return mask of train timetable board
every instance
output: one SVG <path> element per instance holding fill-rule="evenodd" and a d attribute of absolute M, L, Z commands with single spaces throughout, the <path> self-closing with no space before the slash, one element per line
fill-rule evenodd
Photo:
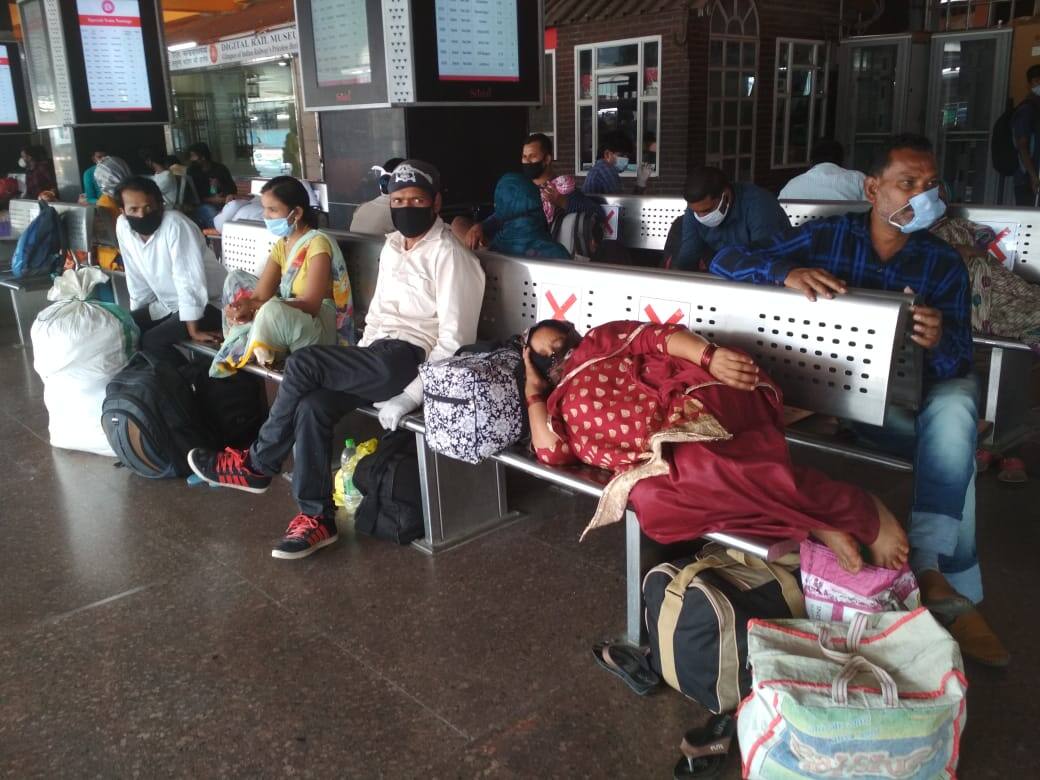
<path fill-rule="evenodd" d="M 541 99 L 543 51 L 542 0 L 296 0 L 305 106 L 310 110 L 433 105 L 537 105 Z"/>
<path fill-rule="evenodd" d="M 35 113 L 39 127 L 74 125 L 163 123 L 169 121 L 165 55 L 156 0 L 19 0 L 19 10 L 25 35 Z"/>
<path fill-rule="evenodd" d="M 22 71 L 21 57 L 19 47 L 16 43 L 0 41 L 0 134 L 29 132 L 32 128 L 29 112 L 26 87 Z"/>

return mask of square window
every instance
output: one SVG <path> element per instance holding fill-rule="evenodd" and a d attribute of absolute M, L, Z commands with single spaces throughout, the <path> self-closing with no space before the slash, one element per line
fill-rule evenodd
<path fill-rule="evenodd" d="M 728 100 L 725 102 L 724 115 L 724 126 L 731 128 L 736 126 L 738 123 L 738 104 L 736 100 Z"/>
<path fill-rule="evenodd" d="M 596 49 L 597 57 L 597 68 L 606 68 L 636 65 L 638 62 L 638 52 L 639 48 L 637 44 L 628 44 L 619 46 L 601 46 Z"/>
<path fill-rule="evenodd" d="M 727 67 L 739 67 L 741 55 L 741 46 L 740 42 L 734 41 L 727 41 L 725 45 L 725 63 Z"/>
<path fill-rule="evenodd" d="M 742 45 L 742 54 L 741 65 L 746 68 L 753 68 L 757 65 L 756 58 L 757 43 L 752 42 L 744 42 Z"/>

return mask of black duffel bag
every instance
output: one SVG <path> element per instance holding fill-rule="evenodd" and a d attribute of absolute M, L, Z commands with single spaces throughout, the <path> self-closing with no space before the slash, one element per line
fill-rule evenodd
<path fill-rule="evenodd" d="M 355 530 L 360 533 L 404 545 L 424 536 L 425 531 L 415 433 L 399 430 L 385 433 L 380 439 L 376 451 L 358 460 L 353 477 L 354 485 L 363 497 L 355 512 L 354 519 Z"/>
<path fill-rule="evenodd" d="M 796 552 L 775 563 L 767 563 L 751 555 L 710 542 L 695 557 L 657 566 L 646 575 L 643 584 L 646 623 L 650 639 L 650 664 L 665 682 L 715 713 L 733 712 L 750 690 L 751 676 L 747 666 L 747 623 L 750 618 L 773 619 L 805 617 L 804 601 L 799 586 Z"/>

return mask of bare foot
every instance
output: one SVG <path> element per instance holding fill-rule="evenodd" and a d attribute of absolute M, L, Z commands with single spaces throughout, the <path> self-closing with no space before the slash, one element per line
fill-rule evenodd
<path fill-rule="evenodd" d="M 860 554 L 858 544 L 850 534 L 832 529 L 815 529 L 810 531 L 810 535 L 817 539 L 833 551 L 836 555 L 842 568 L 851 573 L 857 573 L 863 567 L 863 560 Z"/>
<path fill-rule="evenodd" d="M 909 551 L 909 544 L 905 533 L 899 521 L 877 496 L 871 496 L 878 510 L 879 522 L 879 532 L 874 542 L 868 545 L 873 563 L 879 567 L 896 570 L 902 568 L 907 562 Z"/>

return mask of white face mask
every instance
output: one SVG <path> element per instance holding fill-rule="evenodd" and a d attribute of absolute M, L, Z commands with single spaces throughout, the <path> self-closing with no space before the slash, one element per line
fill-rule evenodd
<path fill-rule="evenodd" d="M 706 215 L 702 216 L 693 211 L 693 213 L 698 222 L 706 227 L 716 227 L 722 223 L 728 213 L 727 197 L 724 195 L 715 210 Z M 725 204 L 726 208 L 722 208 Z"/>
<path fill-rule="evenodd" d="M 18 164 L 20 168 L 25 169 L 27 168 L 27 163 L 25 159 L 20 157 L 18 160 Z"/>
<path fill-rule="evenodd" d="M 627 168 L 629 164 L 629 158 L 624 156 L 617 156 L 614 164 L 616 169 L 620 172 L 624 172 Z"/>
<path fill-rule="evenodd" d="M 1040 97 L 1040 85 L 1038 85 L 1031 88 L 1031 92 L 1035 95 L 1039 97 Z"/>

